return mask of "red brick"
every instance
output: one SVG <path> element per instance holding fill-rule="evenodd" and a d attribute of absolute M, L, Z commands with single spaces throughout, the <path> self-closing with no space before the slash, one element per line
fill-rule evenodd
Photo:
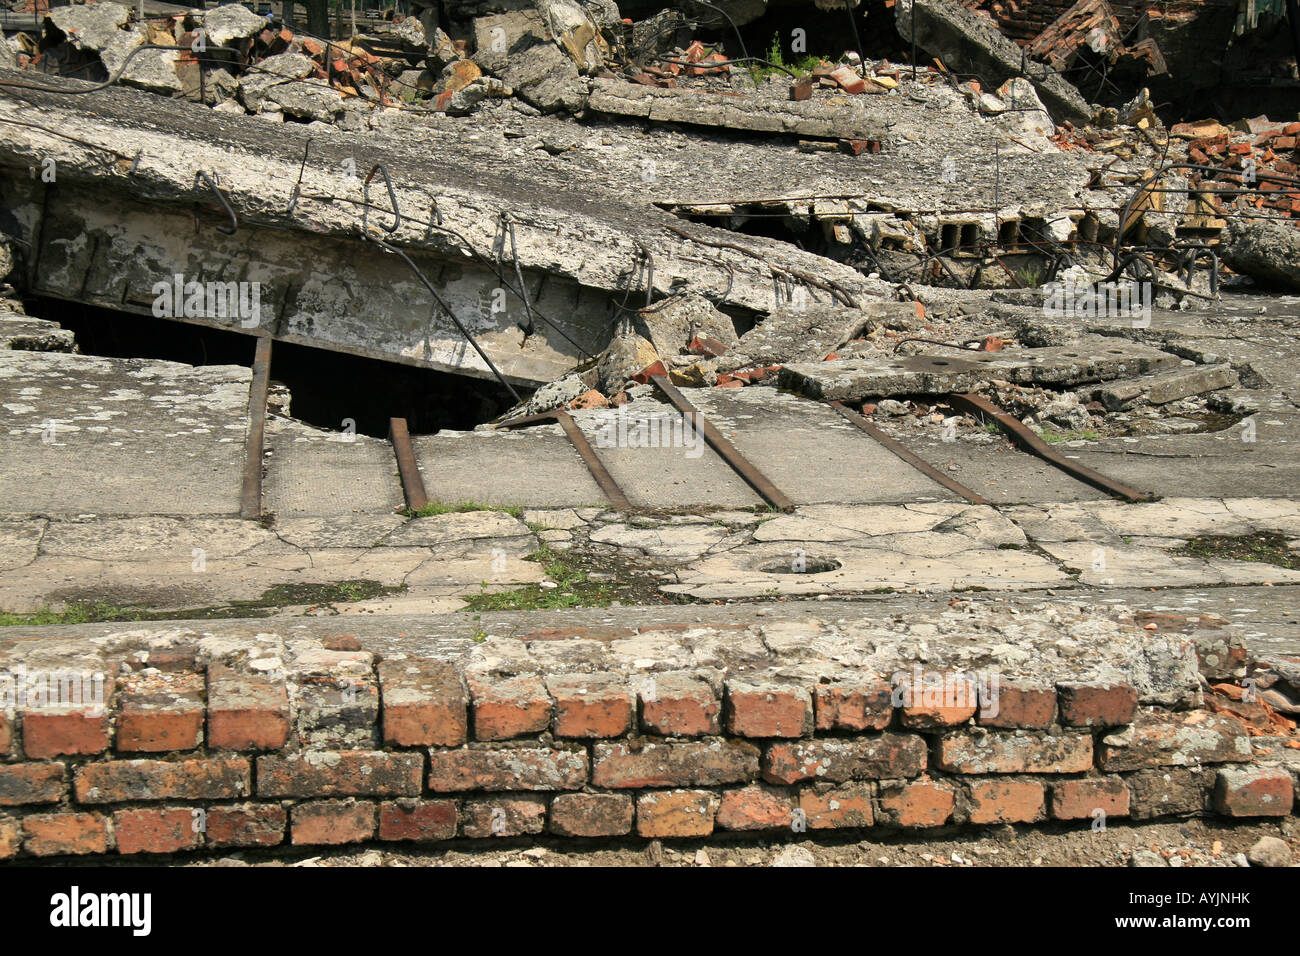
<path fill-rule="evenodd" d="M 484 741 L 509 739 L 522 736 L 542 733 L 550 726 L 552 711 L 552 702 L 541 680 L 537 677 L 528 676 L 489 682 L 469 679 L 472 698 L 472 709 L 475 739 Z"/>
<path fill-rule="evenodd" d="M 221 665 L 211 665 L 208 670 L 208 740 L 210 748 L 230 750 L 277 750 L 286 745 L 290 731 L 290 710 L 285 681 L 257 673 L 243 672 Z"/>
<path fill-rule="evenodd" d="M 653 682 L 639 691 L 642 728 L 649 732 L 667 736 L 692 736 L 715 735 L 720 732 L 720 703 L 707 681 L 688 675 L 664 674 L 652 676 L 649 680 Z"/>
<path fill-rule="evenodd" d="M 0 711 L 0 759 L 10 756 L 13 752 L 13 729 L 14 723 L 12 718 L 4 713 Z"/>
<path fill-rule="evenodd" d="M 124 810 L 114 813 L 114 828 L 118 853 L 123 854 L 148 853 L 169 853 L 198 847 L 201 840 L 198 816 L 190 807 Z"/>
<path fill-rule="evenodd" d="M 108 820 L 98 814 L 86 813 L 51 813 L 29 815 L 23 819 L 24 849 L 29 853 L 38 856 L 101 854 L 107 851 L 109 843 Z"/>
<path fill-rule="evenodd" d="M 1130 809 L 1130 796 L 1128 788 L 1121 777 L 1096 777 L 1083 779 L 1054 781 L 1051 785 L 1050 792 L 1051 815 L 1056 819 L 1090 819 L 1098 808 L 1108 816 L 1128 816 Z"/>
<path fill-rule="evenodd" d="M 64 767 L 59 763 L 32 763 L 0 765 L 0 806 L 15 806 L 27 804 L 60 802 L 65 792 Z"/>
<path fill-rule="evenodd" d="M 104 763 L 86 764 L 76 770 L 73 793 L 79 803 L 113 803 L 130 801 L 223 799 L 249 796 L 251 788 L 249 760 L 243 758 L 202 758 L 182 761 L 148 760 L 120 760 Z"/>
<path fill-rule="evenodd" d="M 1239 768 L 1223 768 L 1218 771 L 1213 798 L 1216 811 L 1224 815 L 1235 817 L 1288 816 L 1294 804 L 1294 787 L 1292 777 L 1285 769 L 1264 767 L 1243 767 Z"/>
<path fill-rule="evenodd" d="M 716 824 L 720 827 L 731 830 L 766 830 L 791 828 L 794 817 L 794 805 L 789 793 L 760 785 L 755 785 L 738 790 L 727 791 L 723 793 L 716 815 Z"/>
<path fill-rule="evenodd" d="M 469 838 L 507 837 L 542 833 L 546 825 L 547 799 L 542 795 L 510 795 L 491 798 L 478 798 L 465 800 L 462 828 L 462 835 Z"/>
<path fill-rule="evenodd" d="M 793 738 L 811 735 L 813 728 L 813 710 L 810 692 L 803 687 L 772 682 L 755 683 L 736 681 L 726 681 L 727 727 L 732 734 L 753 738 Z"/>
<path fill-rule="evenodd" d="M 12 858 L 18 854 L 21 846 L 21 837 L 22 831 L 20 822 L 13 818 L 0 816 L 0 860 Z"/>
<path fill-rule="evenodd" d="M 882 788 L 881 808 L 889 817 L 891 822 L 902 827 L 917 828 L 941 826 L 949 821 L 955 809 L 956 794 L 953 788 L 944 783 L 924 778 Z"/>
<path fill-rule="evenodd" d="M 990 700 L 980 701 L 981 706 L 976 715 L 977 723 L 983 726 L 1003 728 L 1043 729 L 1051 725 L 1055 717 L 1057 700 L 1055 689 L 1049 685 L 1037 685 L 1015 682 L 999 681 L 994 692 L 992 683 L 989 688 Z"/>
<path fill-rule="evenodd" d="M 203 698 L 204 675 L 184 672 L 164 673 L 128 678 L 119 691 L 120 710 L 116 730 L 116 750 L 123 752 L 159 752 L 192 750 L 202 745 L 205 709 Z"/>
<path fill-rule="evenodd" d="M 671 791 L 650 791 L 637 794 L 636 825 L 638 835 L 651 838 L 707 836 L 712 833 L 719 799 L 713 792 L 699 790 L 675 790 Z"/>
<path fill-rule="evenodd" d="M 819 685 L 815 689 L 816 730 L 821 731 L 838 730 L 849 731 L 882 730 L 888 726 L 893 716 L 892 693 L 890 685 L 882 680 L 867 679 L 861 681 Z"/>
<path fill-rule="evenodd" d="M 935 766 L 945 771 L 968 774 L 1011 773 L 1070 773 L 1085 772 L 1093 766 L 1093 737 L 1086 732 L 995 731 L 949 732 L 938 739 L 935 754 Z"/>
<path fill-rule="evenodd" d="M 841 66 L 832 71 L 830 75 L 840 88 L 851 94 L 859 94 L 865 91 L 865 81 L 860 73 L 849 67 Z"/>
<path fill-rule="evenodd" d="M 979 700 L 975 682 L 966 676 L 952 673 L 922 675 L 918 670 L 896 679 L 896 703 L 900 704 L 902 725 L 914 729 L 933 729 L 956 726 L 966 723 L 977 712 Z"/>
<path fill-rule="evenodd" d="M 586 784 L 588 773 L 588 758 L 585 751 L 572 751 L 546 748 L 494 748 L 430 752 L 429 789 L 439 792 L 475 790 L 501 791 L 516 790 L 577 790 Z"/>
<path fill-rule="evenodd" d="M 813 787 L 803 790 L 799 795 L 799 808 L 803 813 L 803 820 L 808 829 L 825 829 L 852 828 L 873 826 L 874 818 L 870 784 L 851 784 L 845 786 L 830 788 Z"/>
<path fill-rule="evenodd" d="M 422 791 L 423 755 L 419 753 L 390 753 L 379 751 L 327 751 L 287 755 L 269 755 L 257 757 L 258 795 L 264 797 L 373 796 L 418 796 Z"/>
<path fill-rule="evenodd" d="M 1062 723 L 1069 726 L 1092 727 L 1117 726 L 1132 723 L 1138 703 L 1138 695 L 1135 688 L 1126 683 L 1092 682 L 1071 682 L 1057 684 Z"/>
<path fill-rule="evenodd" d="M 632 728 L 634 715 L 634 697 L 624 678 L 609 674 L 569 675 L 548 678 L 545 685 L 555 702 L 554 732 L 557 736 L 576 738 L 605 738 L 621 736 Z"/>
<path fill-rule="evenodd" d="M 109 720 L 102 708 L 78 710 L 27 710 L 22 715 L 23 748 L 27 757 L 37 759 L 66 755 L 91 755 L 105 752 L 109 746 Z"/>
<path fill-rule="evenodd" d="M 878 736 L 840 739 L 832 738 L 770 745 L 764 757 L 762 774 L 764 779 L 772 783 L 791 784 L 803 780 L 814 779 L 829 782 L 844 782 L 857 779 L 905 778 L 919 775 L 926 767 L 926 743 L 920 735 L 884 733 Z"/>
<path fill-rule="evenodd" d="M 294 845 L 336 845 L 368 841 L 374 836 L 376 824 L 376 810 L 374 802 L 346 800 L 320 800 L 294 805 L 290 812 L 290 824 L 291 840 Z"/>
<path fill-rule="evenodd" d="M 752 781 L 758 776 L 760 752 L 756 746 L 746 741 L 716 739 L 709 741 L 649 741 L 644 739 L 625 743 L 607 743 L 593 745 L 592 781 L 595 786 L 606 788 L 635 788 L 685 786 L 714 786 Z"/>
<path fill-rule="evenodd" d="M 549 828 L 551 832 L 562 836 L 579 837 L 596 837 L 619 836 L 629 833 L 632 829 L 634 817 L 634 804 L 632 795 L 611 793 L 571 793 L 557 795 L 551 803 Z"/>
<path fill-rule="evenodd" d="M 283 844 L 288 814 L 280 804 L 250 804 L 211 807 L 207 809 L 204 821 L 204 830 L 207 844 L 213 846 L 273 846 Z"/>
<path fill-rule="evenodd" d="M 1104 737 L 1099 747 L 1098 762 L 1102 769 L 1114 772 L 1162 767 L 1191 766 L 1208 763 L 1245 762 L 1251 759 L 1252 749 L 1245 725 L 1235 717 L 1212 714 L 1204 710 L 1187 712 L 1145 712 L 1137 714 L 1131 727 Z"/>
<path fill-rule="evenodd" d="M 1042 819 L 1044 812 L 1044 785 L 1037 781 L 1002 778 L 971 781 L 969 788 L 969 822 L 976 824 L 1031 822 Z"/>
<path fill-rule="evenodd" d="M 398 746 L 458 746 L 467 740 L 468 724 L 468 693 L 464 680 L 455 665 L 435 660 L 412 658 L 403 660 L 385 661 L 378 666 L 382 703 L 383 738 L 385 743 Z"/>
<path fill-rule="evenodd" d="M 381 803 L 379 810 L 379 839 L 395 841 L 430 842 L 452 839 L 457 835 L 458 815 L 456 800 L 413 800 Z"/>

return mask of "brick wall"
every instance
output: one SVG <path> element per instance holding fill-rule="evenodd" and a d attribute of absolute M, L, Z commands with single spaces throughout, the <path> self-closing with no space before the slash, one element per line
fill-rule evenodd
<path fill-rule="evenodd" d="M 995 714 L 978 712 L 973 696 L 910 699 L 874 676 L 828 684 L 757 675 L 717 682 L 716 672 L 623 676 L 610 674 L 467 676 L 456 664 L 409 658 L 376 663 L 370 654 L 321 650 L 306 678 L 240 666 L 170 663 L 116 679 L 105 709 L 20 707 L 0 713 L 0 858 L 170 853 L 241 847 L 322 846 L 379 841 L 424 843 L 542 833 L 579 839 L 634 835 L 646 838 L 698 837 L 715 832 L 1077 821 L 1087 827 L 1099 811 L 1114 817 L 1216 812 L 1232 816 L 1278 816 L 1292 812 L 1296 768 L 1256 766 L 1245 726 L 1231 715 L 1141 707 L 1134 687 L 1114 682 L 1001 683 Z"/>

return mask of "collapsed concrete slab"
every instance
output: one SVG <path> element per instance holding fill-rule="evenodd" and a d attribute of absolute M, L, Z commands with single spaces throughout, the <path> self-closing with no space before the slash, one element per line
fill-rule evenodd
<path fill-rule="evenodd" d="M 1100 401 L 1108 411 L 1123 410 L 1143 402 L 1158 405 L 1236 385 L 1238 378 L 1237 372 L 1229 364 L 1195 366 L 1133 379 L 1110 382 L 1089 392 L 1091 400 Z"/>
<path fill-rule="evenodd" d="M 1228 238 L 1222 253 L 1225 262 L 1233 268 L 1256 279 L 1264 285 L 1296 291 L 1300 291 L 1300 232 L 1293 223 L 1282 221 L 1231 219 L 1228 226 Z"/>
<path fill-rule="evenodd" d="M 1013 383 L 1064 387 L 1176 367 L 1180 361 L 1177 356 L 1135 343 L 1101 336 L 1083 340 L 1073 346 L 1001 352 L 963 354 L 957 350 L 888 358 L 852 359 L 786 365 L 779 375 L 779 385 L 822 400 L 841 400 L 872 396 L 907 394 L 939 394 L 969 391 L 994 378 Z"/>

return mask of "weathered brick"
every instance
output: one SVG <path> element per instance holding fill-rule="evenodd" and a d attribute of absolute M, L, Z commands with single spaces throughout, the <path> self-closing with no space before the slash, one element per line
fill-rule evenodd
<path fill-rule="evenodd" d="M 21 717 L 24 753 L 30 759 L 41 759 L 65 755 L 91 755 L 105 752 L 109 746 L 109 723 L 107 715 L 102 708 L 76 709 L 55 709 L 25 710 Z"/>
<path fill-rule="evenodd" d="M 843 681 L 838 683 L 818 685 L 815 689 L 815 726 L 818 731 L 840 730 L 847 731 L 882 730 L 889 726 L 893 716 L 892 688 L 885 680 L 865 679 L 858 681 Z"/>
<path fill-rule="evenodd" d="M 1102 739 L 1099 754 L 1100 767 L 1108 772 L 1134 770 L 1168 766 L 1191 766 L 1205 763 L 1244 762 L 1251 759 L 1252 747 L 1244 725 L 1234 717 L 1210 714 L 1206 711 L 1186 712 L 1140 712 L 1131 725 Z"/>
<path fill-rule="evenodd" d="M 14 721 L 12 716 L 0 710 L 0 759 L 11 756 L 14 752 Z"/>
<path fill-rule="evenodd" d="M 167 853 L 196 848 L 201 843 L 200 814 L 188 807 L 121 810 L 114 813 L 114 829 L 118 853 L 124 854 L 149 853 Z"/>
<path fill-rule="evenodd" d="M 609 788 L 628 788 L 706 786 L 747 782 L 758 777 L 760 754 L 758 747 L 748 741 L 715 739 L 707 741 L 652 741 L 640 740 L 629 743 L 596 744 L 593 748 L 592 782 L 595 786 Z"/>
<path fill-rule="evenodd" d="M 376 825 L 376 808 L 374 802 L 349 800 L 319 800 L 294 805 L 290 812 L 290 826 L 291 840 L 294 845 L 336 845 L 368 841 L 374 836 Z"/>
<path fill-rule="evenodd" d="M 208 743 L 211 748 L 227 750 L 277 750 L 285 746 L 290 733 L 291 715 L 285 680 L 259 673 L 240 671 L 227 666 L 214 664 L 208 667 Z"/>
<path fill-rule="evenodd" d="M 1205 812 L 1209 807 L 1216 774 L 1211 768 L 1192 767 L 1145 770 L 1127 774 L 1124 778 L 1130 792 L 1130 814 L 1133 819 L 1143 820 L 1172 815 L 1180 815 Z"/>
<path fill-rule="evenodd" d="M 551 801 L 549 831 L 562 836 L 583 837 L 619 836 L 629 833 L 632 829 L 634 817 L 634 803 L 632 795 L 616 793 L 570 793 L 558 795 Z"/>
<path fill-rule="evenodd" d="M 257 758 L 259 797 L 368 796 L 415 796 L 421 793 L 424 759 L 421 753 L 369 751 L 312 751 L 288 756 L 266 755 Z"/>
<path fill-rule="evenodd" d="M 1050 726 L 1055 718 L 1057 703 L 1055 687 L 1015 681 L 999 681 L 994 692 L 990 682 L 990 697 L 976 713 L 977 724 L 994 728 L 1044 729 Z"/>
<path fill-rule="evenodd" d="M 849 739 L 822 739 L 807 741 L 770 744 L 764 757 L 762 774 L 764 779 L 773 783 L 789 784 L 808 779 L 838 782 L 860 779 L 901 778 L 918 776 L 926 767 L 926 744 L 919 735 L 884 733 L 878 736 Z"/>
<path fill-rule="evenodd" d="M 850 784 L 836 787 L 813 786 L 800 791 L 798 805 L 808 829 L 854 828 L 872 826 L 874 821 L 871 786 L 867 784 Z"/>
<path fill-rule="evenodd" d="M 1282 768 L 1262 767 L 1244 767 L 1240 768 L 1222 768 L 1218 770 L 1214 792 L 1214 807 L 1220 814 L 1235 817 L 1287 816 L 1294 806 L 1294 786 L 1291 774 Z"/>
<path fill-rule="evenodd" d="M 202 745 L 205 713 L 203 675 L 191 672 L 164 672 L 128 678 L 119 689 L 120 710 L 116 724 L 116 749 L 121 752 L 160 752 L 192 750 Z"/>
<path fill-rule="evenodd" d="M 719 798 L 711 791 L 694 790 L 645 791 L 637 795 L 636 826 L 638 836 L 654 838 L 708 836 L 712 831 Z"/>
<path fill-rule="evenodd" d="M 935 747 L 935 764 L 944 771 L 971 774 L 1008 773 L 1075 773 L 1090 770 L 1093 762 L 1093 741 L 1090 734 L 1079 732 L 1052 733 L 1041 731 L 976 731 L 947 733 L 938 738 Z"/>
<path fill-rule="evenodd" d="M 1107 816 L 1128 816 L 1130 811 L 1130 796 L 1128 788 L 1121 777 L 1095 777 L 1082 779 L 1054 781 L 1050 787 L 1050 803 L 1052 816 L 1056 819 L 1089 819 L 1098 808 Z"/>
<path fill-rule="evenodd" d="M 417 658 L 409 658 L 402 660 L 383 661 L 378 668 L 382 708 L 383 739 L 386 744 L 401 746 L 458 746 L 466 742 L 468 729 L 468 689 L 456 666 L 446 662 Z"/>
<path fill-rule="evenodd" d="M 729 732 L 736 735 L 753 738 L 795 738 L 811 735 L 814 723 L 811 695 L 806 687 L 772 681 L 726 681 L 726 719 Z"/>
<path fill-rule="evenodd" d="M 1021 780 L 1005 778 L 992 778 L 981 780 L 972 780 L 969 785 L 969 822 L 976 824 L 1031 822 L 1043 819 L 1045 798 L 1044 785 L 1037 780 Z"/>
<path fill-rule="evenodd" d="M 952 817 L 956 803 L 956 792 L 949 784 L 924 778 L 903 783 L 882 785 L 880 800 L 882 810 L 890 823 L 901 827 L 918 828 L 941 826 Z"/>
<path fill-rule="evenodd" d="M 64 768 L 61 763 L 30 762 L 0 766 L 0 806 L 12 806 L 41 803 L 51 803 L 60 801 L 65 793 Z"/>
<path fill-rule="evenodd" d="M 554 732 L 557 736 L 576 738 L 605 738 L 621 736 L 631 729 L 634 718 L 634 696 L 625 678 L 610 674 L 593 674 L 589 675 L 567 675 L 548 678 L 546 682 L 547 689 L 555 701 Z"/>
<path fill-rule="evenodd" d="M 244 758 L 201 758 L 178 761 L 138 759 L 86 764 L 76 770 L 73 793 L 79 803 L 113 803 L 131 801 L 224 799 L 248 796 L 250 792 L 250 762 Z"/>
<path fill-rule="evenodd" d="M 29 815 L 23 819 L 24 848 L 27 852 L 37 856 L 100 854 L 106 852 L 109 844 L 108 820 L 100 815 L 91 813 L 50 813 Z"/>
<path fill-rule="evenodd" d="M 715 819 L 717 826 L 731 830 L 756 830 L 787 829 L 791 827 L 794 816 L 794 801 L 788 792 L 761 785 L 753 785 L 742 789 L 726 791 L 722 795 Z"/>
<path fill-rule="evenodd" d="M 526 676 L 497 681 L 469 679 L 475 739 L 483 741 L 505 740 L 517 737 L 542 733 L 548 729 L 552 714 L 552 702 L 540 677 Z"/>
<path fill-rule="evenodd" d="M 913 729 L 935 729 L 962 725 L 971 719 L 978 709 L 979 699 L 976 683 L 969 676 L 956 673 L 933 674 L 914 674 L 898 676 L 895 681 L 895 701 L 900 704 L 900 722 L 905 727 Z"/>
<path fill-rule="evenodd" d="M 210 807 L 206 810 L 204 821 L 204 831 L 207 844 L 213 846 L 275 846 L 284 842 L 287 820 L 286 810 L 280 804 L 248 804 Z"/>
<path fill-rule="evenodd" d="M 654 674 L 650 679 L 653 690 L 648 693 L 646 687 L 640 688 L 641 726 L 648 732 L 668 736 L 698 736 L 715 735 L 720 732 L 720 702 L 707 682 L 693 675 L 670 674 Z"/>
<path fill-rule="evenodd" d="M 22 828 L 19 820 L 10 817 L 0 816 L 0 860 L 12 858 L 17 855 L 21 847 L 22 837 Z"/>
<path fill-rule="evenodd" d="M 581 788 L 588 780 L 588 758 L 586 752 L 543 748 L 493 748 L 430 752 L 429 789 L 439 792 L 450 792 L 470 790 L 505 791 L 512 790 L 572 790 Z"/>
<path fill-rule="evenodd" d="M 379 692 L 377 680 L 371 669 L 374 655 L 359 651 L 333 651 L 321 649 L 302 654 L 294 662 L 292 675 L 299 688 L 296 697 L 297 735 L 303 747 L 314 750 L 368 750 L 378 747 Z"/>
<path fill-rule="evenodd" d="M 458 815 L 456 800 L 441 800 L 406 800 L 381 803 L 379 810 L 379 839 L 395 841 L 430 842 L 453 839 L 457 835 Z"/>
<path fill-rule="evenodd" d="M 1066 726 L 1096 727 L 1121 726 L 1132 722 L 1136 713 L 1138 698 L 1137 690 L 1129 684 L 1116 682 L 1063 682 L 1057 684 L 1061 721 Z"/>
<path fill-rule="evenodd" d="M 469 838 L 507 837 L 542 833 L 546 825 L 547 799 L 539 795 L 510 795 L 490 798 L 473 798 L 465 801 L 463 814 L 462 835 Z"/>

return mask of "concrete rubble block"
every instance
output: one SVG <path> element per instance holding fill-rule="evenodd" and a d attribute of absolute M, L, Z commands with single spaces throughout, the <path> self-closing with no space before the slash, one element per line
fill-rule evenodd
<path fill-rule="evenodd" d="M 99 52 L 102 61 L 111 76 L 116 76 L 125 63 L 125 68 L 120 77 L 120 83 L 158 93 L 173 93 L 184 91 L 184 84 L 177 72 L 180 51 L 158 50 L 145 50 L 128 60 L 134 50 L 149 40 L 146 27 L 137 24 L 126 30 L 117 31 Z"/>
<path fill-rule="evenodd" d="M 659 355 L 650 341 L 637 334 L 626 332 L 615 336 L 600 357 L 597 366 L 601 389 L 608 394 L 616 393 L 636 374 L 660 361 Z"/>
<path fill-rule="evenodd" d="M 230 3 L 205 11 L 202 20 L 208 42 L 214 46 L 225 46 L 234 40 L 241 39 L 255 35 L 267 26 L 266 18 L 258 15 L 240 3 Z"/>
<path fill-rule="evenodd" d="M 991 21 L 951 0 L 899 0 L 894 9 L 896 27 L 905 42 L 915 41 L 926 53 L 938 58 L 951 70 L 979 75 L 983 83 L 993 88 L 1022 72 L 1023 55 L 1021 47 L 1000 32 Z M 1056 119 L 1080 123 L 1088 120 L 1092 113 L 1090 106 L 1077 89 L 1064 78 L 1031 60 L 1029 72 L 1035 88 Z M 913 21 L 917 32 L 913 37 Z"/>
<path fill-rule="evenodd" d="M 1140 378 L 1114 381 L 1091 391 L 1088 397 L 1103 404 L 1108 411 L 1124 410 L 1143 403 L 1158 405 L 1232 386 L 1238 383 L 1238 374 L 1228 363 L 1184 368 Z"/>
<path fill-rule="evenodd" d="M 731 319 L 716 309 L 702 295 L 684 294 L 638 312 L 635 321 L 636 331 L 651 342 L 660 356 L 672 356 L 684 351 L 692 339 L 698 336 L 713 338 L 728 346 L 733 345 L 738 339 Z"/>
<path fill-rule="evenodd" d="M 251 111 L 260 108 L 264 99 L 272 88 L 306 78 L 313 73 L 313 61 L 305 55 L 293 52 L 283 52 L 259 62 L 257 71 L 244 74 L 239 81 L 240 98 Z"/>
<path fill-rule="evenodd" d="M 284 114 L 301 120 L 331 122 L 344 112 L 344 97 L 324 80 L 311 79 L 274 86 L 267 90 L 263 102 L 274 104 Z"/>
<path fill-rule="evenodd" d="M 553 112 L 561 108 L 580 109 L 583 91 L 579 84 L 579 70 L 572 60 L 547 39 L 546 26 L 541 16 L 532 10 L 479 18 L 474 21 L 476 51 L 473 59 L 484 72 L 492 74 L 509 86 L 524 100 L 544 112 Z"/>
<path fill-rule="evenodd" d="M 72 353 L 76 349 L 75 336 L 71 330 L 63 329 L 55 322 L 36 319 L 11 313 L 0 313 L 0 349 L 23 351 L 55 352 Z M 4 264 L 0 264 L 1 272 Z"/>
<path fill-rule="evenodd" d="M 1254 278 L 1263 285 L 1291 291 L 1300 291 L 1300 233 L 1291 222 L 1233 218 L 1229 220 L 1227 240 L 1223 245 L 1221 254 L 1225 262 L 1234 269 Z"/>
<path fill-rule="evenodd" d="M 870 395 L 935 394 L 971 391 L 993 378 L 1017 384 L 1063 387 L 1170 368 L 1179 365 L 1179 357 L 1142 344 L 1098 336 L 1085 338 L 1070 346 L 972 353 L 963 357 L 952 352 L 788 364 L 781 372 L 778 385 L 821 400 L 852 399 Z"/>
<path fill-rule="evenodd" d="M 717 361 L 717 371 L 722 372 L 758 365 L 792 362 L 819 362 L 828 354 L 861 334 L 873 320 L 879 321 L 894 303 L 877 303 L 863 310 L 822 303 L 811 303 L 805 308 L 787 306 L 775 310 L 759 324 L 739 338 L 735 345 Z"/>
<path fill-rule="evenodd" d="M 67 35 L 70 42 L 78 49 L 100 52 L 107 48 L 126 25 L 130 17 L 130 9 L 125 5 L 109 2 L 52 7 L 46 16 L 57 28 Z"/>

